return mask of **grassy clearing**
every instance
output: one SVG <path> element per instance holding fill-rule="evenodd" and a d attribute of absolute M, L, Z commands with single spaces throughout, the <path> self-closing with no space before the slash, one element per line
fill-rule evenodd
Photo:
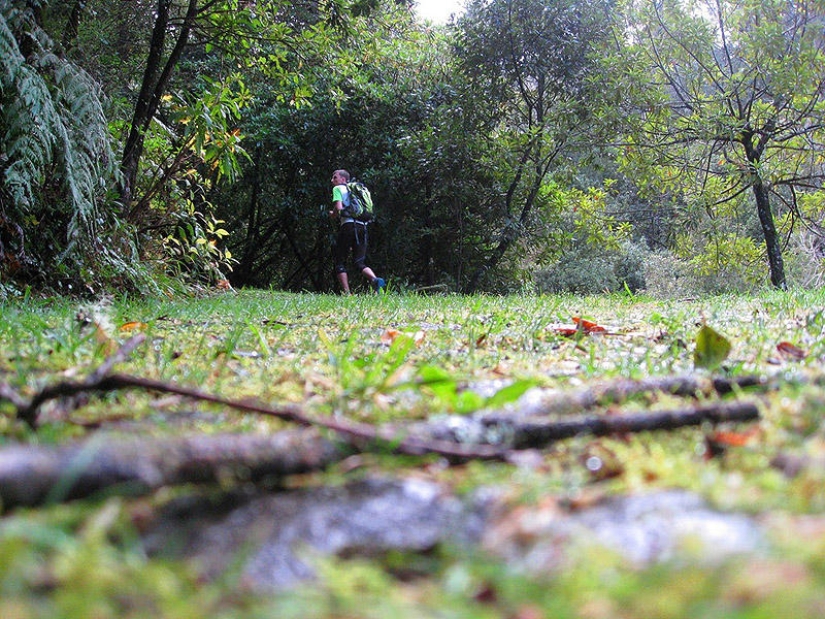
<path fill-rule="evenodd" d="M 490 558 L 461 556 L 445 548 L 431 556 L 386 557 L 375 561 L 327 562 L 320 585 L 266 599 L 238 594 L 234 582 L 199 585 L 184 567 L 147 559 L 138 547 L 136 533 L 142 512 L 167 495 L 138 500 L 111 498 L 6 514 L 0 521 L 0 617 L 464 617 L 777 617 L 821 617 L 825 611 L 825 445 L 822 426 L 825 292 L 769 293 L 756 297 L 727 296 L 683 301 L 662 301 L 639 297 L 490 297 L 367 295 L 345 297 L 243 291 L 204 299 L 122 299 L 95 306 L 59 299 L 8 302 L 0 307 L 0 370 L 2 381 L 26 397 L 59 380 L 85 377 L 137 328 L 147 335 L 146 343 L 118 371 L 194 387 L 235 399 L 252 397 L 272 404 L 290 402 L 318 415 L 343 415 L 373 423 L 471 411 L 507 384 L 524 380 L 548 388 L 571 389 L 620 378 L 643 378 L 695 372 L 693 356 L 698 328 L 706 323 L 729 340 L 732 350 L 716 374 L 734 377 L 753 374 L 778 377 L 781 387 L 763 396 L 763 419 L 742 446 L 729 446 L 720 457 L 708 457 L 709 427 L 605 439 L 582 437 L 558 443 L 542 453 L 541 467 L 475 463 L 445 468 L 432 458 L 367 457 L 356 475 L 375 470 L 414 470 L 465 492 L 486 484 L 507 484 L 516 500 L 532 505 L 544 497 L 636 492 L 651 488 L 686 488 L 704 495 L 715 507 L 759 514 L 772 523 L 781 555 L 705 569 L 670 565 L 640 571 L 624 569 L 611 557 L 584 557 L 567 573 L 540 582 L 510 571 Z M 68 418 L 56 405 L 42 410 L 43 425 L 36 433 L 14 419 L 11 405 L 2 403 L 0 442 L 59 443 L 92 432 L 79 422 L 98 422 L 115 431 L 157 434 L 230 431 L 267 432 L 282 428 L 282 423 L 168 397 L 132 391 L 96 397 Z M 604 325 L 610 335 L 563 337 L 555 327 L 570 324 L 574 315 Z M 661 395 L 635 398 L 621 407 L 626 411 L 673 407 L 675 400 Z M 812 463 L 790 478 L 771 463 L 779 456 Z M 596 475 L 580 463 L 593 452 L 609 465 L 610 475 Z M 776 348 L 786 341 L 806 351 L 803 359 L 791 359 Z M 353 474 L 335 469 L 310 481 L 319 483 Z M 391 575 L 413 565 L 416 579 L 399 581 Z M 754 426 L 725 428 L 742 436 Z M 443 378 L 435 385 L 422 379 L 435 374 Z"/>

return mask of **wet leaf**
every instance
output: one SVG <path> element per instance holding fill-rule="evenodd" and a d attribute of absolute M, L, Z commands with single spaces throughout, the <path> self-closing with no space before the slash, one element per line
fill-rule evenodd
<path fill-rule="evenodd" d="M 580 333 L 580 330 L 575 327 L 562 326 L 552 328 L 557 333 L 565 337 L 573 337 Z"/>
<path fill-rule="evenodd" d="M 423 331 L 417 331 L 414 335 L 407 334 L 395 328 L 388 328 L 381 334 L 381 343 L 385 345 L 391 345 L 400 335 L 406 335 L 411 338 L 416 346 L 421 346 L 424 340 L 425 336 Z"/>
<path fill-rule="evenodd" d="M 713 440 L 716 444 L 731 446 L 743 446 L 750 442 L 758 433 L 758 428 L 753 428 L 746 432 L 722 431 L 717 431 L 710 435 L 710 440 Z"/>
<path fill-rule="evenodd" d="M 602 333 L 607 334 L 608 332 L 606 328 L 594 322 L 574 316 L 572 319 L 574 325 L 557 325 L 552 327 L 553 331 L 565 337 L 573 337 L 598 333 Z"/>
<path fill-rule="evenodd" d="M 705 324 L 700 329 L 696 339 L 696 346 L 694 354 L 694 365 L 698 368 L 703 368 L 712 369 L 719 366 L 729 355 L 731 348 L 729 340 Z"/>

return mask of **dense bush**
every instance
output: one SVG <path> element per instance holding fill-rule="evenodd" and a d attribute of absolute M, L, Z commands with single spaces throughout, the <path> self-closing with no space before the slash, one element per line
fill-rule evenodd
<path fill-rule="evenodd" d="M 645 288 L 644 265 L 645 249 L 636 243 L 626 242 L 618 250 L 606 249 L 599 250 L 588 245 L 578 246 L 549 268 L 537 270 L 534 274 L 535 287 L 539 293 L 558 293 L 593 294 L 626 290 L 633 292 Z"/>

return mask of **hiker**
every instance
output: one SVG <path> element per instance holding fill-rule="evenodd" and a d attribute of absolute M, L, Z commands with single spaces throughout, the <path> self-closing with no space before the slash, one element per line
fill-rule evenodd
<path fill-rule="evenodd" d="M 385 281 L 376 275 L 365 263 L 368 239 L 366 222 L 359 221 L 348 215 L 345 210 L 349 203 L 349 191 L 347 184 L 350 180 L 350 174 L 344 169 L 334 171 L 331 181 L 333 186 L 332 194 L 333 208 L 329 212 L 330 217 L 339 219 L 339 227 L 334 252 L 335 270 L 336 276 L 345 295 L 350 293 L 346 262 L 351 249 L 354 264 L 370 282 L 373 289 L 377 292 L 381 292 L 385 286 Z"/>

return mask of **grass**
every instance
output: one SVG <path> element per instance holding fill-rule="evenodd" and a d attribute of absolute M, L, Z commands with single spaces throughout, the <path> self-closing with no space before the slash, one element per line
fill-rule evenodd
<path fill-rule="evenodd" d="M 685 488 L 701 494 L 715 507 L 750 512 L 772 522 L 778 550 L 756 561 L 732 561 L 714 568 L 667 564 L 641 570 L 623 568 L 614 556 L 582 556 L 567 572 L 540 580 L 514 571 L 488 555 L 469 556 L 444 547 L 429 555 L 325 562 L 319 584 L 274 596 L 258 597 L 241 593 L 232 580 L 200 584 L 188 567 L 145 557 L 136 537 L 141 514 L 179 491 L 169 490 L 148 498 L 112 497 L 7 513 L 0 520 L 0 617 L 478 617 L 727 617 L 821 617 L 825 609 L 825 522 L 822 361 L 825 356 L 825 292 L 768 292 L 756 297 L 726 296 L 680 301 L 623 296 L 455 296 L 357 295 L 346 297 L 244 291 L 197 299 L 118 299 L 94 306 L 63 299 L 8 301 L 0 307 L 0 380 L 26 397 L 59 380 L 83 378 L 100 366 L 115 348 L 138 329 L 147 336 L 144 344 L 118 371 L 193 387 L 235 399 L 250 397 L 273 404 L 293 403 L 316 415 L 344 415 L 373 424 L 471 411 L 496 397 L 515 398 L 501 389 L 510 383 L 576 390 L 600 381 L 710 372 L 693 367 L 699 326 L 708 324 L 732 345 L 716 376 L 771 375 L 779 387 L 762 397 L 764 416 L 753 439 L 710 459 L 707 452 L 708 427 L 613 438 L 578 437 L 546 448 L 540 468 L 476 462 L 454 467 L 433 466 L 433 458 L 401 458 L 378 454 L 365 459 L 366 471 L 423 471 L 462 494 L 484 485 L 506 485 L 516 500 L 530 506 L 545 498 L 590 493 L 632 493 L 654 488 Z M 45 407 L 37 432 L 16 420 L 9 402 L 0 407 L 0 443 L 58 444 L 93 432 L 77 421 L 100 423 L 152 435 L 230 431 L 272 432 L 284 423 L 134 390 L 95 398 L 68 419 L 58 406 Z M 574 315 L 607 327 L 609 335 L 565 337 L 555 327 L 570 324 Z M 777 455 L 808 458 L 813 464 L 791 479 L 770 464 Z M 616 473 L 601 479 L 581 465 L 582 456 L 596 450 Z M 627 411 L 673 407 L 674 398 L 643 396 L 622 404 Z M 788 342 L 807 352 L 801 360 L 788 359 L 777 350 L 779 342 Z M 415 565 L 415 579 L 395 579 L 399 565 Z M 338 469 L 317 475 L 314 484 L 347 477 Z M 803 521 L 820 533 L 801 538 L 793 532 Z"/>

